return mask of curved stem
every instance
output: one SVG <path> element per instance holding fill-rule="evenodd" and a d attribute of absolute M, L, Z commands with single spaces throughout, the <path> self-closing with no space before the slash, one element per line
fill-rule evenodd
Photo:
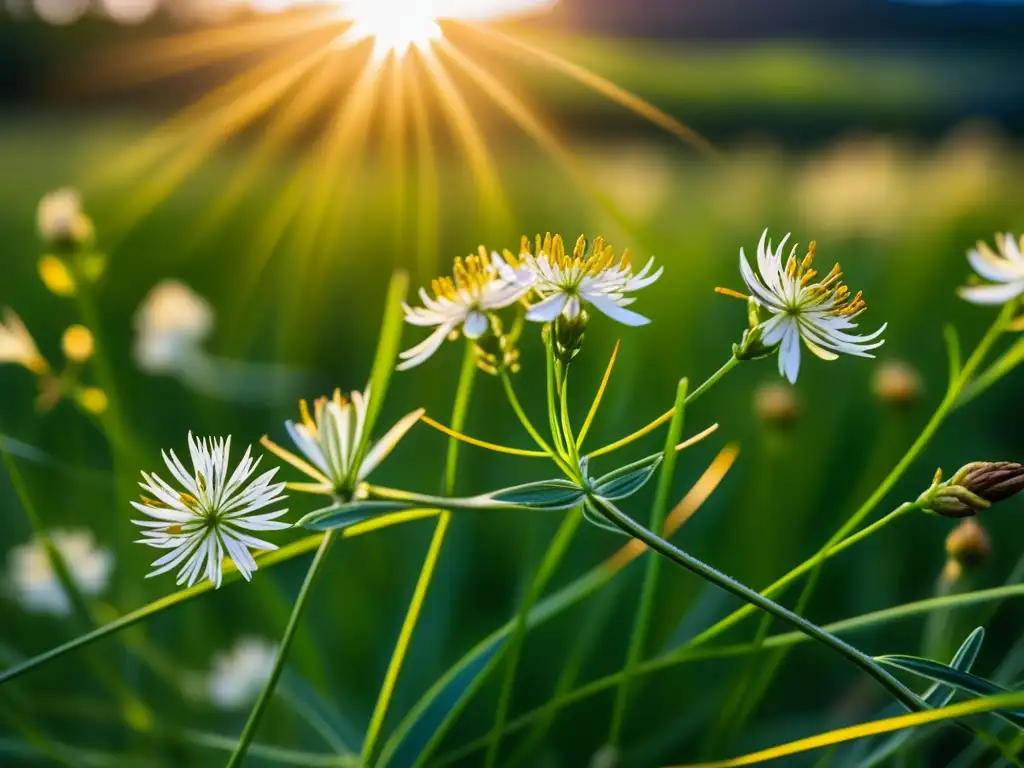
<path fill-rule="evenodd" d="M 675 413 L 674 407 L 645 426 L 619 440 L 588 453 L 590 457 L 600 456 L 614 451 L 631 443 L 655 430 L 672 419 Z M 686 398 L 685 405 L 692 403 L 719 381 L 741 361 L 732 356 L 728 361 Z"/>
<path fill-rule="evenodd" d="M 324 536 L 305 577 L 284 632 L 271 673 L 252 711 L 226 768 L 238 768 L 243 762 L 263 716 L 272 698 L 299 625 L 300 620 L 308 601 L 312 586 L 325 561 L 327 553 L 334 538 L 333 532 L 328 532 Z"/>
<path fill-rule="evenodd" d="M 511 707 L 515 678 L 525 639 L 529 614 L 566 552 L 583 518 L 578 507 L 568 512 L 546 552 L 527 594 L 520 605 L 508 650 L 496 714 L 486 757 L 486 767 L 491 768 L 496 764 L 500 750 L 501 739 Z"/>
<path fill-rule="evenodd" d="M 661 558 L 648 557 L 640 597 L 630 638 L 624 670 L 626 675 L 617 693 L 607 742 L 613 747 L 618 747 L 624 722 L 628 700 L 630 678 L 642 659 L 648 629 L 654 606 L 658 579 L 660 574 Z M 652 530 L 662 531 L 673 481 L 677 455 L 674 447 L 681 437 L 684 425 L 685 405 L 689 381 L 684 378 L 678 385 L 673 418 L 666 437 L 664 453 L 665 458 L 660 470 L 655 500 L 651 507 L 650 526 Z"/>
<path fill-rule="evenodd" d="M 598 497 L 591 497 L 591 501 L 611 523 L 629 535 L 642 541 L 669 560 L 742 599 L 755 607 L 765 611 L 790 624 L 805 634 L 841 654 L 875 679 L 899 701 L 911 710 L 920 710 L 924 705 L 917 696 L 890 673 L 879 666 L 871 657 L 809 621 L 701 561 L 662 539 L 617 509 L 614 504 Z"/>
<path fill-rule="evenodd" d="M 500 376 L 506 395 L 513 410 L 526 431 L 542 450 L 546 452 L 564 472 L 573 477 L 573 472 L 563 457 L 552 449 L 535 428 L 523 409 L 515 392 L 507 372 L 502 371 Z"/>
<path fill-rule="evenodd" d="M 830 538 L 818 552 L 762 591 L 764 596 L 771 596 L 777 593 L 818 564 L 823 555 L 854 531 L 888 494 L 923 450 L 956 405 L 962 387 L 969 380 L 1005 327 L 1013 311 L 1013 306 L 1007 305 L 1000 313 L 962 368 L 953 364 L 959 356 L 955 335 L 947 334 L 948 353 L 950 358 L 952 375 L 945 396 L 922 431 L 904 455 L 871 495 Z M 748 605 L 740 608 L 691 640 L 688 645 L 695 646 L 714 638 L 753 612 L 755 607 Z M 868 528 L 873 532 L 893 519 L 891 515 Z"/>
<path fill-rule="evenodd" d="M 382 727 L 431 582 L 442 550 L 451 518 L 451 511 L 441 511 L 437 523 L 394 649 L 373 711 L 361 753 L 362 764 L 369 765 Z M 456 390 L 451 421 L 451 429 L 458 433 L 463 429 L 472 393 L 476 369 L 475 356 L 472 344 L 467 343 L 462 366 Z M 443 487 L 444 494 L 449 496 L 454 490 L 458 461 L 458 440 L 451 438 L 448 446 Z"/>

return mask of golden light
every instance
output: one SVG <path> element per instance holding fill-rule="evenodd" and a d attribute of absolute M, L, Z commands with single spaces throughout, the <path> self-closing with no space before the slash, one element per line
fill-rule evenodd
<path fill-rule="evenodd" d="M 353 22 L 341 39 L 346 43 L 371 38 L 374 42 L 374 55 L 378 58 L 383 58 L 393 53 L 403 57 L 411 48 L 426 49 L 432 41 L 440 39 L 442 33 L 435 14 L 438 3 L 431 0 L 352 0 L 341 5 L 341 15 Z"/>
<path fill-rule="evenodd" d="M 469 21 L 492 21 L 547 9 L 554 5 L 556 0 L 333 0 L 339 4 L 339 16 L 353 23 L 340 40 L 344 43 L 353 43 L 367 39 L 374 40 L 374 57 L 382 59 L 393 53 L 401 57 L 412 49 L 427 50 L 431 43 L 443 38 L 440 22 L 444 20 Z"/>

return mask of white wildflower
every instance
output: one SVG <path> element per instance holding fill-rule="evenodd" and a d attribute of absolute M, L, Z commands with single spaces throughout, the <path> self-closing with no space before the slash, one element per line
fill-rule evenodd
<path fill-rule="evenodd" d="M 284 483 L 271 484 L 278 468 L 271 469 L 249 482 L 260 461 L 251 459 L 251 447 L 247 449 L 239 465 L 229 477 L 228 468 L 231 439 L 215 438 L 196 440 L 190 432 L 188 439 L 193 471 L 189 473 L 173 451 L 163 454 L 165 465 L 183 489 L 179 491 L 154 474 L 141 473 L 144 481 L 140 485 L 146 493 L 140 502 L 131 502 L 134 507 L 152 519 L 132 521 L 143 529 L 140 543 L 170 551 L 153 562 L 152 577 L 180 567 L 176 583 L 191 586 L 203 575 L 219 587 L 223 576 L 222 563 L 225 556 L 229 556 L 244 578 L 250 580 L 258 566 L 249 550 L 274 550 L 275 546 L 244 532 L 286 529 L 290 524 L 276 520 L 288 510 L 256 513 L 283 500 Z"/>
<path fill-rule="evenodd" d="M 53 567 L 43 541 L 37 538 L 12 550 L 9 555 L 9 586 L 13 596 L 29 611 L 60 616 L 69 615 L 71 607 L 70 601 Z M 65 562 L 72 579 L 83 594 L 93 597 L 103 592 L 107 585 L 114 566 L 114 556 L 107 550 L 97 545 L 92 533 L 86 530 L 54 530 L 49 535 L 54 546 Z"/>
<path fill-rule="evenodd" d="M 579 317 L 583 303 L 589 304 L 607 316 L 626 325 L 637 326 L 648 324 L 650 319 L 625 308 L 636 300 L 628 295 L 654 283 L 663 273 L 662 267 L 652 273 L 655 261 L 652 257 L 640 272 L 634 276 L 628 249 L 618 261 L 613 250 L 602 238 L 595 239 L 588 253 L 586 238 L 579 238 L 572 254 L 567 254 L 561 236 L 548 235 L 542 239 L 538 235 L 532 252 L 528 240 L 523 238 L 520 257 L 512 265 L 528 270 L 530 286 L 539 299 L 528 308 L 527 319 L 539 322 L 553 322 L 560 314 L 569 319 Z"/>
<path fill-rule="evenodd" d="M 165 280 L 154 287 L 143 301 L 135 315 L 134 322 L 136 333 L 134 355 L 140 368 L 147 373 L 156 374 L 176 373 L 190 366 L 201 353 L 200 346 L 213 330 L 215 315 L 209 303 L 181 282 L 174 280 Z"/>
<path fill-rule="evenodd" d="M 313 484 L 291 484 L 291 488 L 312 493 L 351 495 L 358 487 L 389 454 L 398 443 L 423 415 L 424 409 L 416 410 L 400 420 L 376 443 L 368 446 L 363 456 L 356 455 L 363 444 L 370 393 L 369 389 L 364 393 L 353 391 L 348 399 L 343 397 L 340 390 L 336 390 L 331 398 L 323 397 L 315 400 L 312 415 L 305 400 L 300 401 L 301 423 L 286 422 L 286 427 L 293 442 L 306 459 L 304 460 L 265 437 L 261 441 L 266 448 L 315 480 Z"/>
<path fill-rule="evenodd" d="M 873 357 L 869 351 L 877 348 L 885 342 L 879 339 L 887 325 L 870 334 L 862 336 L 847 333 L 857 325 L 853 322 L 866 308 L 861 292 L 851 297 L 849 289 L 842 281 L 842 273 L 837 263 L 823 281 L 811 282 L 817 273 L 811 266 L 815 253 L 815 243 L 811 243 L 804 259 L 798 262 L 795 246 L 787 259 L 783 262 L 783 251 L 789 235 L 773 251 L 765 229 L 758 246 L 757 259 L 759 276 L 752 270 L 742 249 L 740 253 L 740 269 L 744 281 L 756 300 L 774 316 L 761 325 L 761 343 L 768 347 L 779 345 L 779 371 L 793 384 L 797 379 L 800 363 L 800 340 L 817 356 L 826 360 L 835 360 L 840 352 L 862 357 Z"/>
<path fill-rule="evenodd" d="M 226 710 L 241 709 L 253 703 L 258 697 L 270 676 L 278 653 L 278 646 L 270 641 L 255 637 L 242 637 L 230 651 L 220 653 L 215 657 L 211 671 L 205 681 L 205 692 L 210 701 L 219 708 Z"/>
<path fill-rule="evenodd" d="M 478 254 L 455 259 L 452 277 L 439 278 L 432 281 L 433 298 L 421 287 L 419 294 L 423 307 L 404 305 L 406 321 L 412 325 L 436 328 L 423 342 L 399 354 L 402 362 L 397 366 L 397 370 L 407 370 L 420 364 L 434 354 L 447 337 L 460 331 L 469 339 L 477 339 L 487 332 L 489 325 L 488 313 L 507 307 L 519 300 L 529 290 L 529 285 L 517 279 L 512 269 L 505 266 L 499 256 L 490 256 L 482 246 Z"/>
<path fill-rule="evenodd" d="M 42 199 L 37 210 L 37 225 L 41 236 L 46 242 L 57 245 L 77 244 L 89 239 L 92 234 L 92 224 L 82 211 L 80 195 L 73 188 L 62 188 L 47 194 Z"/>
<path fill-rule="evenodd" d="M 36 373 L 45 372 L 48 368 L 46 361 L 40 354 L 30 333 L 18 315 L 11 309 L 5 307 L 0 325 L 0 364 L 9 363 L 19 364 Z"/>
<path fill-rule="evenodd" d="M 959 289 L 959 295 L 969 302 L 988 305 L 1005 303 L 1019 297 L 1024 291 L 1024 236 L 1018 242 L 1013 235 L 1008 233 L 995 237 L 999 253 L 993 252 L 986 243 L 979 242 L 976 248 L 969 251 L 967 257 L 972 267 L 981 278 L 993 282 L 984 284 L 967 286 Z"/>

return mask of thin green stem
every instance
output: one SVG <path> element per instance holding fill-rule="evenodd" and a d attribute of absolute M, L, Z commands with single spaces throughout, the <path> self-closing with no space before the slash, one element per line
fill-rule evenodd
<path fill-rule="evenodd" d="M 546 552 L 539 568 L 520 606 L 510 640 L 505 663 L 505 672 L 500 690 L 494 726 L 487 752 L 486 763 L 487 768 L 493 768 L 499 757 L 502 734 L 506 724 L 511 706 L 516 674 L 525 639 L 529 614 L 542 593 L 544 588 L 561 562 L 583 518 L 579 509 L 572 509 L 567 513 Z"/>
<path fill-rule="evenodd" d="M 763 595 L 770 596 L 775 595 L 801 575 L 817 565 L 824 552 L 828 552 L 834 545 L 854 531 L 888 494 L 927 445 L 954 407 L 963 384 L 969 380 L 1003 330 L 1012 315 L 1013 308 L 1008 304 L 1000 313 L 963 366 L 953 364 L 958 361 L 959 355 L 955 334 L 946 335 L 952 375 L 945 396 L 922 431 L 901 459 L 864 503 L 857 509 L 816 554 L 762 591 Z M 689 645 L 698 645 L 717 636 L 754 612 L 755 607 L 748 605 L 737 610 L 691 640 Z"/>
<path fill-rule="evenodd" d="M 394 649 L 370 721 L 361 754 L 363 764 L 369 765 L 382 727 L 430 585 L 442 550 L 451 518 L 450 511 L 441 511 L 437 523 Z M 467 343 L 456 391 L 450 428 L 458 433 L 462 431 L 468 411 L 477 368 L 472 344 Z M 452 437 L 448 444 L 443 493 L 449 496 L 454 490 L 458 460 L 458 441 Z"/>
<path fill-rule="evenodd" d="M 619 747 L 628 699 L 630 677 L 641 660 L 654 605 L 661 564 L 661 558 L 648 556 L 639 602 L 635 616 L 624 670 L 626 674 L 617 694 L 610 727 L 608 742 L 613 747 Z M 685 405 L 688 392 L 688 380 L 684 378 L 679 382 L 672 421 L 667 432 L 664 453 L 665 458 L 661 467 L 655 499 L 651 508 L 650 529 L 657 531 L 662 530 L 669 503 L 677 457 L 675 446 L 680 441 L 684 425 Z"/>
<path fill-rule="evenodd" d="M 550 432 L 556 453 L 561 457 L 568 460 L 568 453 L 564 443 L 559 421 L 557 401 L 560 390 L 552 339 L 553 325 L 548 325 L 545 341 L 546 357 L 546 383 L 547 409 Z"/>
<path fill-rule="evenodd" d="M 890 673 L 879 666 L 871 657 L 814 624 L 676 547 L 645 528 L 623 513 L 612 503 L 598 497 L 591 497 L 592 504 L 614 525 L 629 535 L 638 539 L 669 560 L 742 599 L 751 605 L 773 615 L 792 625 L 805 634 L 841 654 L 876 680 L 892 695 L 911 710 L 921 709 L 924 705 L 914 693 Z"/>
<path fill-rule="evenodd" d="M 552 449 L 535 428 L 523 408 L 515 392 L 507 372 L 502 371 L 500 377 L 507 397 L 512 408 L 523 427 L 539 447 L 551 456 L 560 469 L 568 475 L 573 477 L 573 472 L 563 457 Z"/>
<path fill-rule="evenodd" d="M 930 598 L 876 611 L 824 625 L 820 628 L 837 635 L 865 630 L 937 611 L 1024 597 L 1024 583 L 939 598 Z M 634 675 L 648 675 L 682 664 L 747 656 L 759 650 L 752 642 L 701 648 L 680 648 L 663 654 L 640 664 L 635 670 Z M 520 730 L 542 718 L 550 717 L 553 711 L 604 692 L 621 684 L 625 676 L 625 669 L 590 682 L 556 698 L 510 722 L 506 729 L 506 735 Z M 451 765 L 484 748 L 490 741 L 489 734 L 465 744 L 442 756 L 435 764 L 435 768 Z M 782 648 L 809 642 L 810 638 L 801 631 L 770 635 L 762 645 L 762 649 Z"/>
<path fill-rule="evenodd" d="M 563 444 L 567 447 L 566 454 L 572 466 L 579 466 L 579 455 L 576 445 L 576 440 L 573 433 L 569 412 L 568 401 L 568 366 L 565 366 L 563 374 L 559 377 L 560 395 L 560 418 Z"/>
<path fill-rule="evenodd" d="M 272 700 L 277 683 L 284 669 L 284 665 L 311 593 L 312 586 L 323 565 L 334 538 L 333 532 L 329 532 L 324 535 L 306 575 L 293 608 L 268 679 L 256 703 L 253 708 L 233 753 L 227 764 L 227 768 L 238 768 L 243 762 L 249 747 L 255 736 L 262 718 Z"/>
<path fill-rule="evenodd" d="M 739 359 L 733 356 L 703 383 L 694 390 L 686 399 L 686 403 L 690 404 L 705 393 L 741 362 Z"/>

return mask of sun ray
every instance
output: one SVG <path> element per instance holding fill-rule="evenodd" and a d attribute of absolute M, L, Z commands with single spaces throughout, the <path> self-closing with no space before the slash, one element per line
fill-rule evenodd
<path fill-rule="evenodd" d="M 416 266 L 419 278 L 425 279 L 434 274 L 438 259 L 438 197 L 439 185 L 436 158 L 431 138 L 430 124 L 422 91 L 422 80 L 417 67 L 411 67 L 409 73 L 410 85 L 409 92 L 417 160 L 417 177 Z"/>
<path fill-rule="evenodd" d="M 441 62 L 430 51 L 420 57 L 440 98 L 442 109 L 454 133 L 460 141 L 467 158 L 476 183 L 481 193 L 485 217 L 499 226 L 510 224 L 510 208 L 501 186 L 491 153 L 471 111 Z"/>
<path fill-rule="evenodd" d="M 101 90 L 145 84 L 235 59 L 246 54 L 265 52 L 269 46 L 281 44 L 301 35 L 322 35 L 341 34 L 349 24 L 333 19 L 325 9 L 317 9 L 316 13 L 307 11 L 298 18 L 264 17 L 235 23 L 230 26 L 193 31 L 164 38 L 120 46 L 95 58 L 87 69 L 88 88 Z M 132 62 L 131 67 L 125 67 L 124 61 Z"/>
<path fill-rule="evenodd" d="M 600 186 L 573 156 L 552 131 L 548 129 L 537 115 L 501 81 L 480 64 L 472 60 L 445 38 L 435 42 L 435 49 L 440 51 L 462 69 L 496 105 L 559 164 L 581 191 L 626 231 L 636 231 L 636 225 L 609 197 L 600 192 Z"/>
<path fill-rule="evenodd" d="M 118 236 L 133 226 L 168 195 L 193 171 L 202 165 L 214 151 L 279 102 L 285 94 L 324 54 L 324 49 L 319 49 L 266 79 L 213 118 L 189 141 L 186 150 L 160 166 L 160 170 L 144 184 L 136 187 L 128 203 L 120 209 L 108 230 Z"/>
<path fill-rule="evenodd" d="M 393 220 L 391 228 L 393 235 L 393 258 L 400 259 L 406 248 L 407 183 L 407 160 L 406 143 L 407 121 L 406 92 L 406 70 L 396 56 L 389 59 L 387 83 L 388 95 L 386 100 L 385 125 L 385 137 L 388 155 L 380 160 L 388 164 L 391 181 Z M 400 267 L 400 262 L 393 266 Z"/>
<path fill-rule="evenodd" d="M 449 23 L 500 44 L 517 55 L 520 59 L 528 61 L 534 59 L 548 67 L 586 86 L 668 132 L 710 154 L 717 154 L 717 150 L 707 139 L 685 124 L 633 93 L 590 70 L 555 54 L 548 49 L 537 46 L 493 28 L 482 25 L 456 21 Z"/>
<path fill-rule="evenodd" d="M 274 161 L 279 158 L 283 150 L 302 130 L 311 116 L 323 106 L 344 64 L 337 56 L 314 65 L 318 69 L 268 125 L 267 129 L 262 133 L 252 153 L 231 177 L 224 189 L 196 225 L 191 238 L 196 243 L 206 238 L 230 213 L 232 209 L 240 203 L 249 189 L 257 182 L 261 175 L 271 169 Z"/>

